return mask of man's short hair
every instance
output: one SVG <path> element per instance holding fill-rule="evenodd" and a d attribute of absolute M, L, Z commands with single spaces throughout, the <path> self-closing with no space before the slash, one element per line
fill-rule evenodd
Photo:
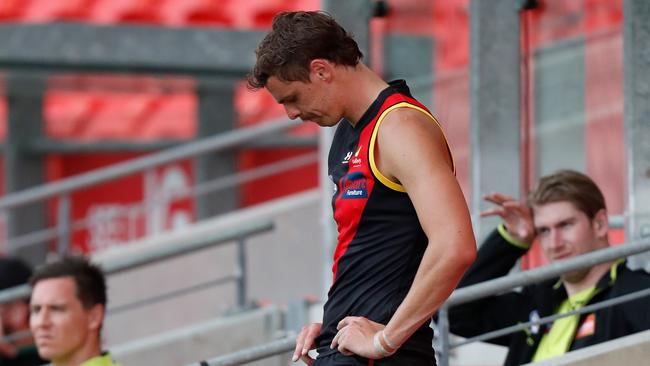
<path fill-rule="evenodd" d="M 350 34 L 343 28 L 327 13 L 320 11 L 298 11 L 296 12 L 283 12 L 278 14 L 273 18 L 272 29 L 261 42 L 256 50 L 257 61 L 252 71 L 248 76 L 248 84 L 251 89 L 259 89 L 265 87 L 269 77 L 274 76 L 283 81 L 289 82 L 294 81 L 309 82 L 309 66 L 311 61 L 315 59 L 326 59 L 338 65 L 356 66 L 362 58 L 362 54 L 357 44 Z"/>
<path fill-rule="evenodd" d="M 89 260 L 82 256 L 77 256 L 67 255 L 54 262 L 48 263 L 37 269 L 29 281 L 33 289 L 39 281 L 56 278 L 71 277 L 76 285 L 76 295 L 85 309 L 89 309 L 98 304 L 102 304 L 105 308 L 107 301 L 105 277 L 102 270 L 96 265 L 92 264 Z"/>
<path fill-rule="evenodd" d="M 568 201 L 574 204 L 575 207 L 584 213 L 591 219 L 595 218 L 596 213 L 602 209 L 606 209 L 606 205 L 604 197 L 601 191 L 592 179 L 585 175 L 579 172 L 571 170 L 561 170 L 549 175 L 545 176 L 540 179 L 538 185 L 530 194 L 528 200 L 530 206 L 540 205 L 562 201 Z"/>

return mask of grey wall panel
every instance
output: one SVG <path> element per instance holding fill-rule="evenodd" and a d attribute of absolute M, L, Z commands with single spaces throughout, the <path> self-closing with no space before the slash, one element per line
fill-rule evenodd
<path fill-rule="evenodd" d="M 536 163 L 537 177 L 541 176 L 562 168 L 569 168 L 585 172 L 586 167 L 585 146 L 585 62 L 584 39 L 577 38 L 572 40 L 550 45 L 535 52 L 534 94 Z"/>

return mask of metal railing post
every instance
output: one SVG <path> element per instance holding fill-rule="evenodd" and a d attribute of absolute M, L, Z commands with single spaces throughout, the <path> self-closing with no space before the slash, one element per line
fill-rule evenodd
<path fill-rule="evenodd" d="M 438 366 L 449 366 L 450 339 L 449 329 L 448 308 L 447 304 L 443 304 L 439 311 L 438 329 L 439 333 L 439 351 Z"/>
<path fill-rule="evenodd" d="M 237 282 L 237 304 L 240 309 L 246 307 L 247 287 L 247 280 L 246 276 L 247 268 L 245 248 L 245 237 L 240 237 L 237 242 L 237 261 L 238 265 Z"/>
<path fill-rule="evenodd" d="M 71 227 L 70 220 L 71 222 L 70 205 L 70 195 L 67 193 L 60 195 L 58 202 L 57 209 L 58 233 L 57 231 L 58 240 L 57 251 L 59 255 L 67 254 L 69 247 L 70 241 Z"/>
<path fill-rule="evenodd" d="M 7 226 L 7 222 L 8 218 L 7 209 L 0 209 L 0 228 L 3 230 L 0 234 L 0 250 L 5 253 L 10 253 L 9 238 L 7 230 L 6 231 Z"/>
<path fill-rule="evenodd" d="M 143 170 L 143 177 L 145 190 L 144 197 L 144 203 L 145 231 L 145 235 L 150 235 L 159 234 L 161 225 L 160 223 L 158 205 L 157 201 L 161 198 L 157 188 L 155 167 L 149 167 Z"/>

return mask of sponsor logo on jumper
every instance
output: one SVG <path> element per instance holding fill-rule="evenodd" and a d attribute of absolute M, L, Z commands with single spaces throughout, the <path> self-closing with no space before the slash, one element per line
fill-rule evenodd
<path fill-rule="evenodd" d="M 355 158 L 356 157 L 358 156 L 360 151 L 362 147 L 360 146 L 357 150 L 356 152 L 351 151 L 347 152 L 342 162 L 342 164 L 348 164 L 354 153 Z"/>
<path fill-rule="evenodd" d="M 347 175 L 341 180 L 342 198 L 344 199 L 348 199 L 367 198 L 367 182 L 365 177 L 362 172 L 354 172 Z"/>
<path fill-rule="evenodd" d="M 596 314 L 592 313 L 587 316 L 582 324 L 578 330 L 575 338 L 577 339 L 588 336 L 593 335 L 595 332 L 595 315 Z"/>
<path fill-rule="evenodd" d="M 347 152 L 342 162 L 342 164 L 348 164 L 348 163 L 352 156 L 353 152 L 352 151 L 348 151 L 350 152 Z"/>
<path fill-rule="evenodd" d="M 360 152 L 362 148 L 362 146 L 360 146 L 357 150 L 355 154 L 354 153 L 354 158 L 351 159 L 352 167 L 358 167 L 362 164 L 362 160 L 359 156 L 358 158 Z"/>

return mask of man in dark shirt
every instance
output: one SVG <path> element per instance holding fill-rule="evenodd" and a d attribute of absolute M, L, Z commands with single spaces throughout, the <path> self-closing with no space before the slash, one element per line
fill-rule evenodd
<path fill-rule="evenodd" d="M 542 178 L 526 204 L 498 193 L 490 194 L 484 198 L 498 206 L 484 212 L 483 216 L 498 215 L 504 222 L 488 237 L 479 250 L 476 260 L 461 281 L 460 288 L 506 275 L 536 238 L 549 263 L 608 247 L 608 216 L 604 198 L 596 184 L 587 176 L 576 171 L 564 170 Z M 630 271 L 623 260 L 604 263 L 567 273 L 556 279 L 525 287 L 521 290 L 493 296 L 450 308 L 450 326 L 453 333 L 468 337 L 580 308 L 650 287 L 650 275 L 643 271 Z M 645 330 L 650 328 L 650 297 L 644 297 L 633 301 L 583 314 L 561 318 L 550 324 L 536 325 L 518 332 L 490 340 L 492 343 L 508 346 L 509 350 L 505 365 L 514 365 L 545 360 L 570 351 Z"/>

